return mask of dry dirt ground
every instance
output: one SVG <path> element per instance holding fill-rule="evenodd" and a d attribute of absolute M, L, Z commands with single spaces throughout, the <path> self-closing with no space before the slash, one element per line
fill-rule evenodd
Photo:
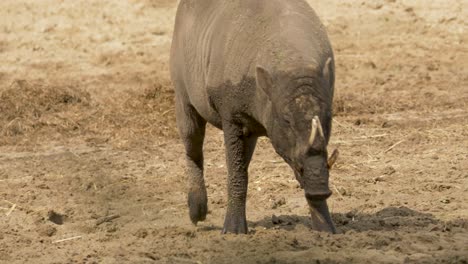
<path fill-rule="evenodd" d="M 226 173 L 221 131 L 209 127 L 205 150 L 210 212 L 207 221 L 195 227 L 189 221 L 186 203 L 183 148 L 178 139 L 174 123 L 173 94 L 168 72 L 168 58 L 176 3 L 172 0 L 124 0 L 120 1 L 56 0 L 2 0 L 0 4 L 0 263 L 468 263 L 468 0 L 309 1 L 327 26 L 336 53 L 337 75 L 334 129 L 330 148 L 340 148 L 341 156 L 331 174 L 332 196 L 329 203 L 340 235 L 328 235 L 310 230 L 306 202 L 290 170 L 274 152 L 267 139 L 260 140 L 250 170 L 248 213 L 250 235 L 220 235 L 226 204 Z"/>

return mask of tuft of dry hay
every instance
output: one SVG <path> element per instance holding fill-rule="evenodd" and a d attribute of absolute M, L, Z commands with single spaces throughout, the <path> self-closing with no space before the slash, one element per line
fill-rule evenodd
<path fill-rule="evenodd" d="M 140 90 L 129 90 L 118 93 L 114 96 L 105 101 L 105 107 L 102 108 L 102 119 L 106 121 L 108 134 L 112 139 L 121 142 L 126 141 L 153 140 L 158 137 L 170 138 L 177 135 L 175 122 L 174 107 L 174 95 L 171 84 L 169 80 L 157 80 L 147 88 Z M 104 126 L 103 130 L 107 130 Z"/>
<path fill-rule="evenodd" d="M 109 215 L 98 219 L 97 220 L 95 225 L 98 226 L 104 223 L 109 222 L 120 217 L 120 215 Z"/>
<path fill-rule="evenodd" d="M 52 86 L 45 83 L 37 82 L 30 82 L 23 80 L 16 80 L 10 86 L 5 89 L 0 90 L 0 144 L 8 144 L 11 139 L 14 143 L 19 136 L 29 136 L 33 134 L 37 131 L 50 130 L 47 128 L 52 128 L 57 131 L 71 131 L 77 129 L 80 119 L 73 115 L 79 108 L 88 108 L 91 100 L 90 94 L 74 86 Z"/>
<path fill-rule="evenodd" d="M 47 141 L 65 141 L 75 139 L 80 139 L 89 142 L 110 142 L 118 146 L 124 146 L 144 140 L 149 141 L 154 140 L 159 137 L 173 137 L 177 135 L 175 127 L 174 106 L 174 96 L 171 84 L 168 79 L 156 80 L 144 89 L 117 91 L 112 94 L 107 94 L 105 100 L 97 100 L 95 96 L 79 86 L 71 84 L 65 85 L 51 85 L 43 81 L 34 81 L 16 80 L 6 88 L 0 87 L 0 145 L 22 145 L 35 144 Z"/>
<path fill-rule="evenodd" d="M 400 144 L 404 142 L 406 140 L 404 139 L 402 140 L 401 140 L 394 144 L 384 151 L 382 152 L 385 153 L 386 153 L 390 151 Z"/>
<path fill-rule="evenodd" d="M 8 216 L 13 212 L 16 207 L 16 204 L 13 204 L 9 210 L 7 211 L 6 216 Z"/>
<path fill-rule="evenodd" d="M 54 241 L 51 243 L 54 244 L 64 242 L 73 240 L 80 239 L 83 237 L 81 236 L 76 236 L 68 238 L 67 238 Z"/>

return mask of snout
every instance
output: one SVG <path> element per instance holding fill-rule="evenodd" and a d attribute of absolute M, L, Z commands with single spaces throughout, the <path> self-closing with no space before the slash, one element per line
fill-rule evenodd
<path fill-rule="evenodd" d="M 325 200 L 331 196 L 332 194 L 333 193 L 329 190 L 325 190 L 327 191 L 313 192 L 306 192 L 305 196 L 308 201 L 318 201 Z"/>
<path fill-rule="evenodd" d="M 331 194 L 331 192 L 327 192 L 319 195 L 318 194 L 314 194 L 311 199 L 309 199 L 310 195 L 305 194 L 308 202 L 311 215 L 312 225 L 312 229 L 316 231 L 326 232 L 334 234 L 336 233 L 336 230 L 330 215 L 328 207 L 326 200 Z M 317 199 L 317 197 L 326 197 L 323 199 Z"/>
<path fill-rule="evenodd" d="M 332 193 L 329 188 L 329 173 L 326 160 L 323 156 L 317 155 L 319 156 L 309 156 L 306 160 L 303 173 L 301 178 L 303 182 L 303 186 L 311 214 L 312 222 L 312 228 L 313 230 L 331 233 L 336 233 L 336 230 L 331 218 L 326 200 L 332 195 Z"/>

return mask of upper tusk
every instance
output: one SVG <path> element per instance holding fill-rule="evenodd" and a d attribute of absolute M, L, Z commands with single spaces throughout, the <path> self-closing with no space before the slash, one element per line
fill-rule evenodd
<path fill-rule="evenodd" d="M 318 125 L 318 129 L 319 133 L 322 138 L 325 138 L 322 126 L 320 120 L 318 116 L 315 116 L 315 118 L 317 121 Z"/>
<path fill-rule="evenodd" d="M 314 116 L 313 120 L 312 118 L 312 123 L 311 127 L 312 127 L 310 136 L 309 141 L 309 145 L 312 145 L 314 142 L 318 131 L 320 135 L 322 138 L 323 140 L 324 136 L 323 129 L 321 125 L 320 120 L 318 116 Z"/>
<path fill-rule="evenodd" d="M 312 118 L 312 123 L 311 127 L 312 127 L 310 136 L 309 141 L 309 145 L 312 145 L 314 143 L 317 132 L 317 126 L 318 128 L 317 121 L 314 116 L 313 120 Z"/>

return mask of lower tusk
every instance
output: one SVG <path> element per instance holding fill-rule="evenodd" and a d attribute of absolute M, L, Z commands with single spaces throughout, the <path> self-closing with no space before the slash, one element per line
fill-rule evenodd
<path fill-rule="evenodd" d="M 339 154 L 339 153 L 338 149 L 335 149 L 332 154 L 328 160 L 328 169 L 331 169 L 335 163 L 338 158 Z"/>

